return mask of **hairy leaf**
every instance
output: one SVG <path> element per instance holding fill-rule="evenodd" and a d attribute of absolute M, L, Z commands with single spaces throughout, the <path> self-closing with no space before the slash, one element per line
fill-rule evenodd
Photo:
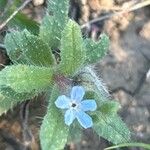
<path fill-rule="evenodd" d="M 47 2 L 48 7 L 47 11 L 51 14 L 53 15 L 51 16 L 47 15 L 43 20 L 42 24 L 40 28 L 40 37 L 50 45 L 53 49 L 58 48 L 60 44 L 61 34 L 65 26 L 68 21 L 68 14 L 69 4 L 69 0 L 48 0 L 48 4 Z"/>
<path fill-rule="evenodd" d="M 86 67 L 80 73 L 78 77 L 80 80 L 80 84 L 88 91 L 92 91 L 92 93 L 90 93 L 86 96 L 93 96 L 93 98 L 95 99 L 98 106 L 97 111 L 91 113 L 94 122 L 94 126 L 93 127 L 99 136 L 101 136 L 115 144 L 126 142 L 130 139 L 130 133 L 128 129 L 124 123 L 122 121 L 116 114 L 119 107 L 119 106 L 116 102 L 108 100 L 110 99 L 110 96 L 102 81 L 101 81 L 90 67 Z M 95 94 L 93 95 L 93 91 Z"/>
<path fill-rule="evenodd" d="M 40 131 L 40 139 L 42 150 L 58 150 L 63 149 L 67 141 L 67 139 L 69 131 L 69 127 L 66 126 L 64 122 L 63 116 L 59 110 L 60 109 L 57 109 L 54 103 L 54 102 L 57 98 L 59 95 L 59 89 L 55 86 L 52 91 L 52 93 L 48 106 L 47 113 L 44 118 Z"/>
<path fill-rule="evenodd" d="M 54 59 L 53 59 L 51 50 L 47 44 L 38 37 L 31 34 L 26 30 L 25 30 L 21 32 L 14 32 L 6 35 L 5 40 L 5 44 L 7 51 L 8 54 L 10 58 L 13 62 L 17 62 L 19 63 L 36 65 L 43 66 L 49 66 L 52 64 L 53 64 Z"/>
<path fill-rule="evenodd" d="M 99 136 L 101 136 L 111 142 L 115 144 L 124 143 L 130 141 L 130 132 L 126 126 L 120 118 L 119 116 L 115 115 L 105 115 L 99 112 L 96 112 L 98 113 L 94 113 L 96 114 L 96 122 L 94 118 L 93 120 L 95 121 L 93 127 L 93 128 Z"/>
<path fill-rule="evenodd" d="M 56 24 L 56 21 L 54 17 L 52 15 L 51 18 L 48 14 L 47 16 L 45 16 L 42 23 L 40 27 L 40 35 L 39 33 L 40 38 L 46 42 L 51 48 L 55 50 L 56 49 L 60 47 L 60 45 L 61 33 L 64 27 L 58 24 L 58 21 Z"/>
<path fill-rule="evenodd" d="M 39 23 L 35 21 L 32 19 L 28 18 L 28 16 L 20 12 L 18 13 L 17 13 L 15 17 L 10 21 L 8 25 L 9 27 L 13 27 L 16 26 L 18 30 L 19 29 L 21 30 L 26 29 L 32 33 L 36 35 L 38 35 L 39 31 Z M 9 12 L 14 12 L 12 11 L 11 11 Z"/>
<path fill-rule="evenodd" d="M 83 85 L 86 90 L 87 91 L 91 91 L 95 93 L 94 97 L 97 99 L 98 103 L 100 103 L 106 100 L 110 99 L 110 95 L 107 89 L 107 88 L 101 79 L 97 77 L 96 73 L 95 73 L 91 67 L 86 67 L 83 69 L 82 70 L 77 77 L 77 80 L 80 80 L 80 84 Z"/>
<path fill-rule="evenodd" d="M 7 0 L 1 0 L 0 3 L 0 13 L 3 11 L 6 6 L 7 2 Z"/>
<path fill-rule="evenodd" d="M 19 103 L 28 99 L 31 99 L 37 95 L 34 93 L 17 93 L 13 90 L 12 89 L 7 87 L 8 88 L 4 87 L 6 88 L 2 87 L 4 88 L 0 88 L 0 115 L 2 115 L 2 114 L 7 112 L 10 108 L 11 109 Z"/>
<path fill-rule="evenodd" d="M 70 20 L 64 30 L 62 35 L 61 44 L 61 61 L 59 65 L 59 68 L 63 74 L 68 75 L 72 75 L 82 67 L 85 59 L 85 50 L 83 46 L 82 36 L 81 33 L 80 28 L 75 22 Z"/>
<path fill-rule="evenodd" d="M 39 23 L 38 23 L 32 19 L 31 19 L 25 14 L 21 12 L 18 12 L 7 24 L 8 28 L 9 27 L 17 28 L 17 30 L 21 30 L 26 29 L 32 33 L 37 35 L 39 32 Z M 10 2 L 9 0 L 0 0 L 0 11 L 3 10 L 2 15 L 1 14 L 0 19 L 4 21 L 5 20 L 15 11 L 16 11 L 17 8 L 22 4 L 22 0 L 14 0 Z"/>
<path fill-rule="evenodd" d="M 109 40 L 108 36 L 107 36 L 104 34 L 103 33 L 100 37 L 100 40 L 97 42 L 92 41 L 94 40 L 89 39 L 85 39 L 84 41 L 86 48 L 86 59 L 85 63 L 89 64 L 91 63 L 95 63 L 99 60 L 104 56 L 105 56 L 107 51 L 109 47 Z"/>
<path fill-rule="evenodd" d="M 115 101 L 113 101 L 109 99 L 107 99 L 101 96 L 101 99 L 100 97 L 99 99 L 100 95 L 98 95 L 95 93 L 93 92 L 95 91 L 86 91 L 86 93 L 84 97 L 84 99 L 95 99 L 97 103 L 97 111 L 99 111 L 104 114 L 111 115 L 115 115 L 119 109 L 120 107 L 119 103 Z"/>
<path fill-rule="evenodd" d="M 55 18 L 59 20 L 63 23 L 64 23 L 64 19 L 68 19 L 68 14 L 69 4 L 69 0 L 62 0 L 64 1 L 60 0 L 47 0 L 47 6 L 48 6 L 47 10 L 49 13 L 53 13 L 52 14 Z"/>
<path fill-rule="evenodd" d="M 111 98 L 105 85 L 102 81 L 103 80 L 99 79 L 95 73 L 92 68 L 88 67 L 85 67 L 79 74 L 78 78 L 77 76 L 77 81 L 80 80 L 80 84 L 86 89 L 86 93 L 85 98 L 88 99 L 95 99 L 98 107 L 97 110 L 101 112 L 101 113 L 108 114 L 116 114 L 119 108 L 119 103 L 110 100 Z"/>
<path fill-rule="evenodd" d="M 23 65 L 11 65 L 13 66 L 8 66 L 3 69 L 0 73 L 0 86 L 4 86 L 12 88 L 14 90 L 19 93 L 29 93 L 35 91 L 39 92 L 43 91 L 48 87 L 51 85 L 52 79 L 52 73 L 53 75 L 52 69 L 44 67 L 31 66 Z"/>
<path fill-rule="evenodd" d="M 97 110 L 103 113 L 103 114 L 107 114 L 111 115 L 116 114 L 118 110 L 120 107 L 119 103 L 115 101 L 112 101 L 108 100 L 110 101 L 105 101 L 101 103 L 101 104 Z"/>
<path fill-rule="evenodd" d="M 81 141 L 82 131 L 81 126 L 80 128 L 79 124 L 76 123 L 78 122 L 74 122 L 70 127 L 69 129 L 69 133 L 67 143 L 69 144 L 73 142 L 76 143 L 76 142 L 80 142 Z"/>

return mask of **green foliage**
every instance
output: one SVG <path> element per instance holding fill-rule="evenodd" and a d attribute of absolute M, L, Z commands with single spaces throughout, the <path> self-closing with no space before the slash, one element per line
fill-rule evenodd
<path fill-rule="evenodd" d="M 103 113 L 104 114 L 112 115 L 117 113 L 118 110 L 120 106 L 118 102 L 112 101 L 107 101 L 109 100 L 102 102 L 97 110 Z"/>
<path fill-rule="evenodd" d="M 47 11 L 51 14 L 53 15 L 51 16 L 49 16 L 49 15 L 44 18 L 42 24 L 40 28 L 40 37 L 50 45 L 50 47 L 54 49 L 59 47 L 60 46 L 60 42 L 62 30 L 63 30 L 65 26 L 68 21 L 68 16 L 69 0 L 58 0 L 52 1 L 54 0 L 48 0 L 48 7 Z"/>
<path fill-rule="evenodd" d="M 61 61 L 59 66 L 59 70 L 65 75 L 72 75 L 80 69 L 84 62 L 85 58 L 85 50 L 83 46 L 81 31 L 79 27 L 75 22 L 70 20 L 64 30 L 62 34 L 61 45 Z"/>
<path fill-rule="evenodd" d="M 0 115 L 24 100 L 33 98 L 39 93 L 43 91 L 50 96 L 48 104 L 47 112 L 43 120 L 40 132 L 40 139 L 42 150 L 58 150 L 63 149 L 66 143 L 67 142 L 80 140 L 82 130 L 74 120 L 73 124 L 70 127 L 66 126 L 64 122 L 63 113 L 57 109 L 54 103 L 57 98 L 62 92 L 67 93 L 69 87 L 75 84 L 83 86 L 86 90 L 85 99 L 94 99 L 97 104 L 97 111 L 87 113 L 92 117 L 94 123 L 93 128 L 99 136 L 103 137 L 115 144 L 126 142 L 130 141 L 130 132 L 126 126 L 118 116 L 117 112 L 119 108 L 119 104 L 111 99 L 107 89 L 102 80 L 97 75 L 90 66 L 91 63 L 94 63 L 101 59 L 106 53 L 109 46 L 109 38 L 104 34 L 101 35 L 101 39 L 97 42 L 95 42 L 90 39 L 84 39 L 83 41 L 81 30 L 79 25 L 73 21 L 68 19 L 69 0 L 48 0 L 47 6 L 48 6 L 47 10 L 48 14 L 44 18 L 40 27 L 39 35 L 38 32 L 39 27 L 37 23 L 28 19 L 25 15 L 18 13 L 14 19 L 10 22 L 19 24 L 19 29 L 26 28 L 25 30 L 12 32 L 6 35 L 4 43 L 7 50 L 7 53 L 13 64 L 4 68 L 0 73 Z M 15 9 L 20 5 L 20 0 L 15 0 L 12 6 L 8 11 L 9 13 Z M 52 51 L 60 50 L 60 54 L 53 56 Z M 76 82 L 70 82 L 75 80 L 73 79 L 77 79 Z M 1 4 L 5 5 L 4 0 Z M 58 61 L 57 56 L 61 59 Z M 51 90 L 53 86 L 53 90 Z"/>
<path fill-rule="evenodd" d="M 24 30 L 22 29 L 26 29 L 32 33 L 37 34 L 39 33 L 39 23 L 38 23 L 32 19 L 28 18 L 27 15 L 23 14 L 22 12 L 18 12 L 8 23 L 7 26 L 9 27 L 13 27 L 14 29 L 14 25 L 17 29 Z M 19 7 L 22 3 L 22 1 L 20 0 L 15 0 L 12 2 L 11 2 L 7 0 L 0 0 L 0 11 L 2 11 L 2 15 L 0 17 L 1 22 L 3 19 L 3 21 L 7 19 L 15 10 L 16 12 L 17 7 Z"/>
<path fill-rule="evenodd" d="M 94 72 L 92 68 L 88 67 L 86 67 L 80 72 L 78 77 L 81 82 L 81 84 L 85 87 L 87 91 L 91 91 L 95 93 L 94 96 L 97 100 L 99 106 L 99 103 L 101 106 L 101 102 L 105 101 L 103 100 L 108 100 L 110 96 L 106 87 L 102 80 L 99 78 L 98 77 L 95 72 Z"/>
<path fill-rule="evenodd" d="M 48 45 L 52 48 L 59 46 L 57 45 L 58 43 L 58 39 L 56 39 L 56 36 L 55 36 L 53 28 L 54 28 L 54 19 L 51 15 L 51 18 L 48 14 L 47 16 L 45 16 L 40 27 L 40 31 L 39 35 L 41 39 L 43 39 L 47 44 L 48 42 Z"/>
<path fill-rule="evenodd" d="M 110 98 L 106 88 L 103 83 L 97 76 L 94 71 L 90 67 L 86 67 L 80 74 L 79 79 L 81 79 L 81 84 L 85 87 L 87 91 L 92 91 L 92 93 L 88 94 L 88 98 L 91 98 L 96 100 L 98 108 L 96 109 L 98 110 L 93 113 L 92 112 L 93 117 L 95 124 L 94 122 L 93 128 L 99 136 L 101 136 L 113 143 L 116 144 L 126 142 L 130 139 L 130 133 L 128 129 L 122 121 L 116 114 L 119 108 L 119 104 L 116 102 L 108 100 L 110 99 Z"/>
<path fill-rule="evenodd" d="M 63 120 L 63 116 L 59 110 L 56 107 L 54 103 L 57 98 L 59 95 L 59 90 L 56 85 L 54 87 L 51 94 L 50 100 L 48 105 L 47 114 L 45 116 L 41 126 L 40 133 L 40 139 L 42 150 L 58 150 L 63 149 L 67 141 L 68 134 L 69 132 L 69 128 L 65 125 Z"/>
<path fill-rule="evenodd" d="M 47 1 L 48 9 L 47 7 L 48 12 L 52 14 L 55 20 L 55 22 L 54 22 L 58 29 L 57 33 L 58 32 L 60 31 L 61 32 L 65 26 L 69 18 L 68 17 L 69 1 L 70 0 L 62 0 L 64 1 L 60 0 L 57 0 L 53 1 L 55 0 L 51 1 L 53 0 L 49 0 Z"/>
<path fill-rule="evenodd" d="M 72 142 L 76 143 L 81 141 L 82 131 L 81 127 L 75 122 L 75 123 L 70 126 L 69 131 L 67 142 L 68 143 L 70 144 Z"/>
<path fill-rule="evenodd" d="M 7 0 L 0 0 L 0 11 L 1 13 L 4 9 L 7 3 Z"/>
<path fill-rule="evenodd" d="M 29 32 L 26 30 L 25 30 L 21 32 L 14 32 L 6 35 L 5 40 L 5 44 L 7 51 L 7 53 L 12 61 L 15 62 L 19 63 L 36 65 L 43 66 L 47 66 L 47 67 L 54 63 L 54 59 L 52 55 L 51 49 L 49 48 L 48 44 L 43 41 L 38 37 L 33 35 Z"/>
<path fill-rule="evenodd" d="M 47 6 L 48 4 L 47 10 L 50 14 L 51 12 L 53 16 L 60 22 L 64 25 L 65 25 L 65 22 L 64 21 L 68 19 L 68 14 L 69 4 L 69 0 L 62 0 L 64 1 L 58 0 L 53 1 L 55 0 L 47 0 Z"/>
<path fill-rule="evenodd" d="M 99 136 L 101 136 L 111 142 L 115 144 L 117 144 L 127 142 L 130 140 L 130 132 L 126 126 L 120 118 L 116 115 L 107 115 L 107 114 L 105 115 L 100 112 L 95 112 L 96 116 L 96 121 L 93 126 L 93 128 Z"/>
<path fill-rule="evenodd" d="M 84 41 L 86 48 L 86 61 L 84 61 L 88 64 L 89 63 L 95 63 L 103 57 L 105 56 L 107 51 L 109 47 L 109 39 L 107 35 L 106 34 L 103 34 L 100 36 L 100 40 L 97 42 L 94 41 L 90 39 L 85 39 Z"/>
<path fill-rule="evenodd" d="M 50 86 L 52 81 L 52 69 L 44 67 L 31 66 L 23 65 L 19 64 L 19 65 L 8 66 L 0 72 L 0 80 L 1 78 L 0 86 L 4 86 L 12 88 L 15 91 L 19 93 L 29 93 L 34 91 L 36 92 L 40 92 L 44 90 Z"/>
<path fill-rule="evenodd" d="M 18 26 L 16 27 L 20 30 L 26 29 L 32 33 L 36 35 L 38 35 L 39 31 L 39 23 L 38 23 L 35 21 L 29 18 L 24 14 L 20 12 L 9 22 L 9 27 L 11 27 Z M 9 11 L 12 12 L 14 11 Z M 11 14 L 10 12 L 9 14 Z"/>
<path fill-rule="evenodd" d="M 17 93 L 13 90 L 12 89 L 7 87 L 8 88 L 4 87 L 6 88 L 2 87 L 4 88 L 0 88 L 0 115 L 6 112 L 10 109 L 14 107 L 16 105 L 18 104 L 16 103 L 22 103 L 20 102 L 24 101 L 28 99 L 31 99 L 37 95 L 34 93 Z"/>

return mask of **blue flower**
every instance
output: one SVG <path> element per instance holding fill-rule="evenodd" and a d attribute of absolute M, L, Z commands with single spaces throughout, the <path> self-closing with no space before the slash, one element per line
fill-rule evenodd
<path fill-rule="evenodd" d="M 88 99 L 82 100 L 85 94 L 85 91 L 83 87 L 81 86 L 74 86 L 71 91 L 70 98 L 64 95 L 59 96 L 55 102 L 55 105 L 59 108 L 63 109 L 67 109 L 65 113 L 64 119 L 66 124 L 69 126 L 70 126 L 76 118 L 78 121 L 81 125 L 83 127 L 86 129 L 87 128 L 92 127 L 93 124 L 92 119 L 87 113 L 84 112 L 89 111 L 95 111 L 97 107 L 96 101 L 92 99 Z"/>

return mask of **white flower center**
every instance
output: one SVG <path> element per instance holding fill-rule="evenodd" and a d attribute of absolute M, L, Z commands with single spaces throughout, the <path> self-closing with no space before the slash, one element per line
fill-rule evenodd
<path fill-rule="evenodd" d="M 74 102 L 73 104 L 72 102 L 71 107 L 76 107 L 77 106 Z"/>
<path fill-rule="evenodd" d="M 74 109 L 76 109 L 78 105 L 75 100 L 72 100 L 70 104 L 70 107 Z"/>

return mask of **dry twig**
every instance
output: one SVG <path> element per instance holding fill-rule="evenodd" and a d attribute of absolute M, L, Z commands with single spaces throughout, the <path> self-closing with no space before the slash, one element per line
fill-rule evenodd
<path fill-rule="evenodd" d="M 136 10 L 144 7 L 150 5 L 150 0 L 145 0 L 147 1 L 144 1 L 134 5 L 134 6 L 124 9 L 121 11 L 106 15 L 92 20 L 82 25 L 81 26 L 82 29 L 86 27 L 88 27 L 93 23 L 101 21 L 115 16 L 119 16 L 125 14 L 123 13 L 128 13 Z"/>
<path fill-rule="evenodd" d="M 1 44 L 0 42 L 0 49 L 5 49 L 5 48 L 4 44 Z"/>

